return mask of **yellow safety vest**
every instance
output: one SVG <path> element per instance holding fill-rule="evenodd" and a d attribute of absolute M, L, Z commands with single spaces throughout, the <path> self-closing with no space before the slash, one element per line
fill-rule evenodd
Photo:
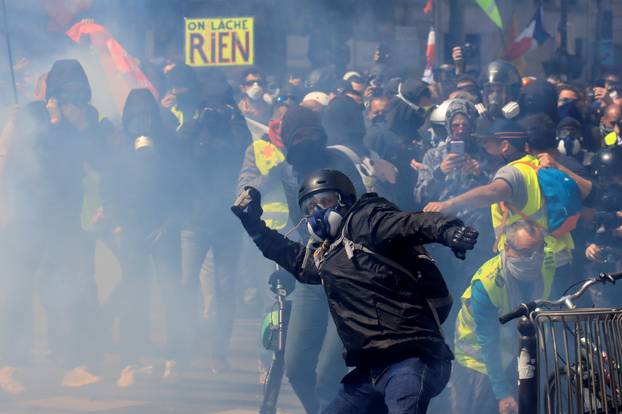
<path fill-rule="evenodd" d="M 268 227 L 275 230 L 280 230 L 286 227 L 288 222 L 289 212 L 283 189 L 281 187 L 262 196 L 262 207 L 264 214 L 262 217 Z M 285 157 L 281 150 L 273 144 L 261 139 L 253 141 L 253 150 L 255 159 L 255 163 L 260 173 L 265 176 L 274 168 L 285 161 Z"/>
<path fill-rule="evenodd" d="M 524 179 L 528 197 L 526 205 L 522 208 L 521 212 L 539 225 L 544 231 L 548 230 L 548 224 L 544 199 L 541 192 L 536 170 L 539 165 L 537 158 L 532 155 L 526 155 L 520 159 L 510 163 L 509 165 L 513 166 L 519 170 Z M 495 234 L 498 241 L 496 247 L 498 251 L 503 251 L 505 243 L 505 228 L 515 222 L 523 220 L 522 216 L 518 214 L 514 214 L 500 203 L 496 203 L 491 206 L 492 222 Z M 572 237 L 569 233 L 558 238 L 545 234 L 546 250 L 554 253 L 558 253 L 565 250 L 571 251 L 575 248 Z M 518 209 L 520 206 L 513 206 Z"/>
<path fill-rule="evenodd" d="M 486 368 L 481 348 L 476 337 L 476 325 L 472 314 L 471 303 L 472 287 L 476 281 L 480 281 L 492 303 L 497 308 L 499 316 L 512 311 L 505 277 L 502 270 L 501 257 L 497 255 L 484 264 L 474 275 L 469 286 L 461 297 L 462 305 L 456 323 L 455 349 L 454 353 L 456 361 L 466 367 L 487 375 Z M 515 326 L 509 324 L 501 327 L 501 339 L 503 366 L 506 367 L 515 355 L 512 351 L 514 347 L 514 342 L 516 337 Z M 542 274 L 544 285 L 543 297 L 547 298 L 550 294 L 556 267 L 553 253 L 547 253 L 545 257 L 542 268 Z"/>

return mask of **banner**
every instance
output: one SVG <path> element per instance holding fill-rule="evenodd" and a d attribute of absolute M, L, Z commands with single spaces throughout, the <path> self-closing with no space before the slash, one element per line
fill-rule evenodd
<path fill-rule="evenodd" d="M 185 19 L 185 63 L 190 66 L 198 67 L 211 66 L 229 66 L 250 65 L 254 64 L 254 17 L 233 17 L 231 18 L 217 18 Z"/>

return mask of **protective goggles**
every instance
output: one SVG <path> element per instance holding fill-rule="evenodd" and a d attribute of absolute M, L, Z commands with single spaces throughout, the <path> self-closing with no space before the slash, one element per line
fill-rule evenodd
<path fill-rule="evenodd" d="M 334 207 L 340 204 L 341 200 L 340 194 L 335 191 L 322 191 L 314 194 L 304 199 L 300 204 L 301 209 L 303 213 L 308 216 L 312 214 L 315 207 L 319 207 L 322 209 L 326 209 Z"/>
<path fill-rule="evenodd" d="M 515 252 L 517 257 L 524 259 L 528 259 L 533 260 L 538 259 L 544 255 L 545 242 L 543 242 L 535 248 L 524 248 L 520 249 L 516 247 L 510 243 L 506 241 L 506 246 Z"/>

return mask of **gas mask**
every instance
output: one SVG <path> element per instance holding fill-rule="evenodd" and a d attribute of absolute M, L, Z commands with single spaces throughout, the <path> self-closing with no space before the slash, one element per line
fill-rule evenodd
<path fill-rule="evenodd" d="M 153 122 L 151 114 L 147 112 L 138 113 L 128 119 L 126 127 L 127 131 L 132 135 L 137 136 L 148 135 L 152 132 Z"/>
<path fill-rule="evenodd" d="M 254 82 L 251 86 L 246 89 L 246 94 L 251 100 L 256 101 L 262 98 L 263 96 L 263 88 L 257 83 L 259 82 Z"/>
<path fill-rule="evenodd" d="M 344 218 L 337 212 L 338 206 L 324 209 L 319 206 L 314 207 L 313 212 L 307 219 L 307 230 L 309 234 L 315 241 L 322 242 L 325 240 L 333 240 L 336 236 L 339 228 Z"/>
<path fill-rule="evenodd" d="M 558 144 L 558 149 L 561 154 L 569 156 L 577 155 L 581 149 L 581 145 L 582 137 L 576 133 L 571 132 L 573 131 L 562 130 L 557 138 Z"/>
<path fill-rule="evenodd" d="M 338 212 L 342 206 L 340 194 L 335 191 L 325 191 L 313 195 L 302 202 L 301 207 L 302 211 L 307 214 L 307 230 L 311 238 L 320 243 L 326 240 L 334 240 L 341 225 L 344 217 Z"/>

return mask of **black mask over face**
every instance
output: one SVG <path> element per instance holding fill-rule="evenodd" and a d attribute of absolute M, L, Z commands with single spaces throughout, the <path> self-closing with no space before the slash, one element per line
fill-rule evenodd
<path fill-rule="evenodd" d="M 148 136 L 152 135 L 153 127 L 153 120 L 151 114 L 148 112 L 141 112 L 133 115 L 127 121 L 126 128 L 128 133 L 132 136 L 138 137 L 141 136 Z"/>
<path fill-rule="evenodd" d="M 403 139 L 411 140 L 417 137 L 419 128 L 423 125 L 425 119 L 419 111 L 416 111 L 404 102 L 398 100 L 394 104 L 392 108 L 387 115 L 387 119 L 390 125 L 390 130 Z"/>
<path fill-rule="evenodd" d="M 316 169 L 316 167 L 321 161 L 324 155 L 325 149 L 325 141 L 320 139 L 315 139 L 311 138 L 298 142 L 294 145 L 288 148 L 286 156 L 286 161 L 293 166 L 296 171 L 308 171 Z"/>

